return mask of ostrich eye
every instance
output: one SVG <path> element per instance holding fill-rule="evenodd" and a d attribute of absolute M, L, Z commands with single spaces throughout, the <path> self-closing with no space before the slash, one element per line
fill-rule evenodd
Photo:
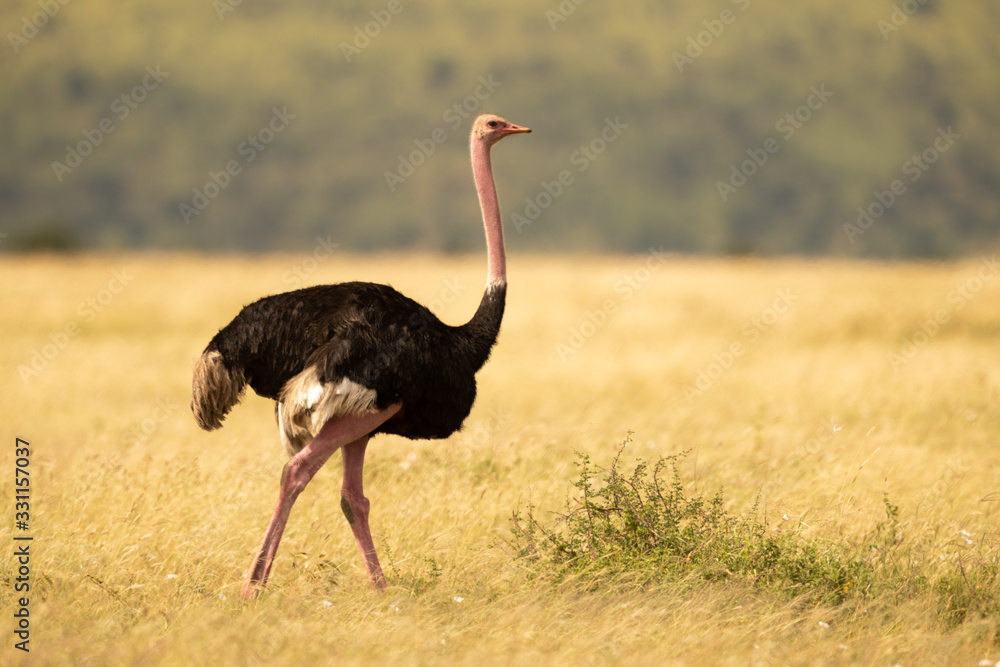
<path fill-rule="evenodd" d="M 492 120 L 486 123 L 489 128 L 497 128 L 499 125 L 498 121 Z"/>

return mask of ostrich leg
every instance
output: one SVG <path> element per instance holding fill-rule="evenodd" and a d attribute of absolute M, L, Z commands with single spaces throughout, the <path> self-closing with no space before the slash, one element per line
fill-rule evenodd
<path fill-rule="evenodd" d="M 313 439 L 287 463 L 282 473 L 278 503 L 257 554 L 242 586 L 242 596 L 247 599 L 257 597 L 264 588 L 282 535 L 295 500 L 315 474 L 339 447 L 354 445 L 360 440 L 362 453 L 370 433 L 401 409 L 398 404 L 377 412 L 336 418 L 327 422 Z M 367 513 L 366 511 L 364 525 L 367 533 Z M 366 553 L 366 565 L 370 561 Z M 361 468 L 358 464 L 359 481 Z M 371 544 L 370 533 L 368 539 Z"/>
<path fill-rule="evenodd" d="M 341 494 L 341 506 L 364 558 L 367 571 L 373 586 L 377 588 L 383 588 L 387 585 L 376 553 L 369 526 L 368 518 L 370 503 L 363 493 L 363 467 L 366 448 L 369 437 L 365 436 L 346 445 L 342 449 L 344 476 Z"/>

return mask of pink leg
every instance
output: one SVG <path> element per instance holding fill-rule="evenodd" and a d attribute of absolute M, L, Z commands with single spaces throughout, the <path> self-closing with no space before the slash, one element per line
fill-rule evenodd
<path fill-rule="evenodd" d="M 370 531 L 368 518 L 370 503 L 363 493 L 363 466 L 368 437 L 366 436 L 342 447 L 344 474 L 342 490 L 341 507 L 351 527 L 359 547 L 365 560 L 366 569 L 374 587 L 383 589 L 387 584 L 378 559 Z"/>
<path fill-rule="evenodd" d="M 316 436 L 305 447 L 289 460 L 282 473 L 278 503 L 257 554 L 242 586 L 242 596 L 247 599 L 256 597 L 264 588 L 283 532 L 295 500 L 315 474 L 338 448 L 362 441 L 362 455 L 370 433 L 401 409 L 398 404 L 379 412 L 340 418 L 327 422 Z M 365 525 L 367 531 L 367 519 Z"/>

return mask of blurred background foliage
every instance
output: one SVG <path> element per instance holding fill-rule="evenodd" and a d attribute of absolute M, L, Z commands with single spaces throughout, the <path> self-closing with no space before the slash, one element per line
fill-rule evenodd
<path fill-rule="evenodd" d="M 110 0 L 17 0 L 0 4 L 0 214 L 1 250 L 71 247 L 307 251 L 321 237 L 347 250 L 414 249 L 457 252 L 480 250 L 483 236 L 467 158 L 468 117 L 457 123 L 454 105 L 494 111 L 536 132 L 501 145 L 493 157 L 511 249 L 634 252 L 653 246 L 684 252 L 920 257 L 951 257 L 996 249 L 1000 242 L 1000 4 L 975 0 L 876 1 L 656 0 L 459 3 L 453 1 L 191 0 L 114 2 Z M 853 244 L 843 229 L 898 178 L 907 189 Z M 717 185 L 771 136 L 781 147 L 724 201 Z M 949 127 L 960 138 L 913 182 L 903 166 Z M 241 169 L 188 223 L 182 211 L 231 160 Z M 268 126 L 277 108 L 295 117 L 248 163 L 245 140 Z M 574 178 L 529 225 L 514 223 L 523 216 L 563 169 Z M 439 129 L 446 138 L 400 183 L 386 180 Z M 53 162 L 67 163 L 67 149 L 90 141 L 85 132 L 102 140 L 61 181 Z M 121 118 L 122 102 L 157 67 L 167 75 Z M 787 138 L 775 125 L 795 110 L 810 117 Z M 820 86 L 833 94 L 818 109 L 799 110 Z M 609 119 L 626 126 L 612 143 L 598 141 Z M 605 149 L 581 162 L 581 146 Z M 110 134 L 97 130 L 106 118 L 114 125 Z"/>

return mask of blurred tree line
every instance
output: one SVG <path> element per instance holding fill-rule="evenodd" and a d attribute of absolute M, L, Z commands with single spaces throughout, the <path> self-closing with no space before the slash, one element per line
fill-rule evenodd
<path fill-rule="evenodd" d="M 499 146 L 493 159 L 511 248 L 641 252 L 651 246 L 691 253 L 823 254 L 892 257 L 949 257 L 996 249 L 1000 235 L 1000 5 L 973 0 L 780 3 L 776 0 L 656 0 L 457 3 L 452 1 L 198 0 L 115 2 L 108 0 L 19 0 L 0 7 L 0 234 L 0 250 L 81 247 L 305 251 L 323 240 L 347 250 L 408 249 L 475 251 L 484 244 L 466 150 L 471 116 L 490 109 L 536 131 Z"/>

